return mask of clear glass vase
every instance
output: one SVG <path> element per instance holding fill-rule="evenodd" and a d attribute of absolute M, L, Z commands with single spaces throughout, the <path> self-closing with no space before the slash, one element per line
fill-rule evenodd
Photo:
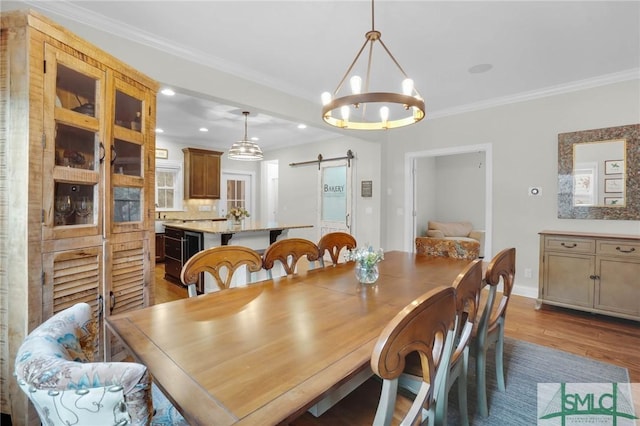
<path fill-rule="evenodd" d="M 376 282 L 379 276 L 378 264 L 368 265 L 360 262 L 356 262 L 356 266 L 355 270 L 356 276 L 359 282 L 363 284 L 372 284 Z"/>

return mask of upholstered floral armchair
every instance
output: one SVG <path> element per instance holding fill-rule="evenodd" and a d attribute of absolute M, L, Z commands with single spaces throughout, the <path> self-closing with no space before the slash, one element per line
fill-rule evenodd
<path fill-rule="evenodd" d="M 416 252 L 432 255 L 443 255 L 451 257 L 473 259 L 479 257 L 484 258 L 484 238 L 485 234 L 483 230 L 475 230 L 470 222 L 445 222 L 429 221 L 425 237 L 420 237 L 416 238 Z"/>
<path fill-rule="evenodd" d="M 128 362 L 93 362 L 96 339 L 97 327 L 88 304 L 79 303 L 50 318 L 29 334 L 18 350 L 15 367 L 15 374 L 19 385 L 33 403 L 43 424 L 50 425 L 82 424 L 87 425 L 151 425 L 154 413 L 151 377 L 145 365 Z M 185 424 L 184 420 L 176 413 L 177 424 Z M 175 410 L 162 395 L 164 399 L 161 403 Z M 167 417 L 165 408 L 162 415 Z"/>

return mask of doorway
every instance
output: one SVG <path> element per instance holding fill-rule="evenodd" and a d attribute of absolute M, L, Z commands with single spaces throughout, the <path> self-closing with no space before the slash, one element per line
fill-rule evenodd
<path fill-rule="evenodd" d="M 484 169 L 484 198 L 473 202 L 469 208 L 483 208 L 484 224 L 476 223 L 477 226 L 484 225 L 485 235 L 485 244 L 484 249 L 485 257 L 492 256 L 492 144 L 482 144 L 407 153 L 405 157 L 405 188 L 412 188 L 405 195 L 405 211 L 413 213 L 405 217 L 404 235 L 405 251 L 415 252 L 415 238 L 422 235 L 421 228 L 427 225 L 420 222 L 426 216 L 425 210 L 429 209 L 428 205 L 436 202 L 444 196 L 436 181 L 436 175 L 431 179 L 426 179 L 420 172 L 419 166 L 427 169 L 440 159 L 441 162 L 455 160 L 456 156 L 462 158 L 477 155 L 478 166 Z M 425 190 L 429 192 L 430 198 L 426 202 L 422 196 Z"/>
<path fill-rule="evenodd" d="M 345 161 L 337 161 L 339 162 L 323 163 L 320 164 L 319 176 L 319 218 L 318 220 L 320 232 L 319 238 L 330 232 L 342 232 L 351 233 L 351 229 L 353 220 L 351 207 L 352 193 L 352 167 Z"/>
<path fill-rule="evenodd" d="M 268 161 L 263 161 L 261 167 L 261 174 L 263 177 L 261 180 L 261 197 L 260 201 L 261 211 L 261 218 L 263 223 L 278 223 L 278 200 L 279 170 L 279 164 L 278 160 L 270 160 Z"/>
<path fill-rule="evenodd" d="M 223 171 L 221 178 L 221 195 L 219 208 L 221 217 L 225 216 L 231 206 L 241 207 L 248 211 L 252 218 L 254 213 L 253 207 L 255 206 L 255 196 L 252 191 L 255 174 L 250 172 L 235 172 Z"/>

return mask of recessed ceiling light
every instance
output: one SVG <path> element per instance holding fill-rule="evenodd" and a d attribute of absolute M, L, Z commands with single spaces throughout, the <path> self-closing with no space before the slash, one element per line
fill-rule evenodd
<path fill-rule="evenodd" d="M 201 132 L 208 132 L 208 129 L 204 127 L 202 127 L 198 130 Z"/>
<path fill-rule="evenodd" d="M 175 92 L 170 88 L 164 88 L 166 89 L 162 89 L 161 92 L 163 95 L 170 96 L 174 96 L 175 94 Z"/>
<path fill-rule="evenodd" d="M 157 133 L 162 133 L 165 131 L 161 128 L 156 128 L 155 131 Z"/>
<path fill-rule="evenodd" d="M 303 123 L 297 125 L 298 129 L 306 129 L 307 127 L 307 125 L 305 124 L 301 124 Z"/>
<path fill-rule="evenodd" d="M 476 74 L 484 73 L 492 69 L 494 65 L 490 64 L 478 64 L 469 68 L 468 71 L 469 73 Z"/>

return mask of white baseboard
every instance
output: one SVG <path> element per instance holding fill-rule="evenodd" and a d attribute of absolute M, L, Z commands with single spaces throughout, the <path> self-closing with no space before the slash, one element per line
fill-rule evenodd
<path fill-rule="evenodd" d="M 528 286 L 523 286 L 525 285 L 518 286 L 516 282 L 513 289 L 511 294 L 513 294 L 530 298 L 535 299 L 537 299 L 538 295 L 538 288 L 536 288 Z"/>

